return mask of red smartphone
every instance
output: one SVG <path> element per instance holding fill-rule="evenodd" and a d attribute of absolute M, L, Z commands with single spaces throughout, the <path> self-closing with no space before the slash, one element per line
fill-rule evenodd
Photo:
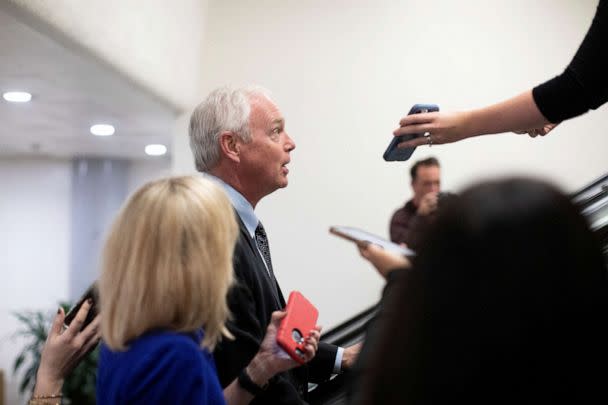
<path fill-rule="evenodd" d="M 285 310 L 287 314 L 282 320 L 277 333 L 277 342 L 297 363 L 304 364 L 303 356 L 305 340 L 309 333 L 316 325 L 318 317 L 318 311 L 299 291 L 291 291 Z"/>

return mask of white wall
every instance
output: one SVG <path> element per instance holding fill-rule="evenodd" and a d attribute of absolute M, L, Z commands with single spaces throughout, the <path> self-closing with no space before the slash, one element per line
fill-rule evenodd
<path fill-rule="evenodd" d="M 180 175 L 195 174 L 196 170 L 190 148 L 188 135 L 190 115 L 192 111 L 188 111 L 178 116 L 175 122 L 172 133 L 172 143 L 171 148 L 172 152 L 171 171 L 173 175 Z"/>
<path fill-rule="evenodd" d="M 2 248 L 0 256 L 0 271 L 2 275 L 0 286 L 0 368 L 5 371 L 8 404 L 23 403 L 18 401 L 17 390 L 19 379 L 12 376 L 12 364 L 25 342 L 13 337 L 19 325 L 11 312 L 27 310 L 47 310 L 51 313 L 60 301 L 68 299 L 70 259 L 71 177 L 71 162 L 66 160 L 39 158 L 12 159 L 0 158 L 0 244 Z M 129 194 L 147 181 L 167 175 L 169 171 L 169 160 L 162 158 L 132 161 L 129 166 L 127 187 Z"/>
<path fill-rule="evenodd" d="M 12 376 L 12 367 L 14 359 L 23 346 L 23 341 L 11 338 L 19 325 L 11 312 L 27 310 L 47 310 L 52 313 L 59 301 L 66 299 L 68 291 L 70 227 L 70 162 L 66 160 L 41 160 L 37 159 L 17 160 L 1 158 L 0 163 L 0 243 L 1 249 L 0 262 L 2 278 L 0 298 L 0 367 L 5 371 L 8 405 L 17 403 L 18 379 Z"/>
<path fill-rule="evenodd" d="M 130 195 L 146 182 L 150 181 L 171 175 L 171 164 L 170 159 L 162 157 L 151 157 L 151 158 L 133 161 L 130 162 L 129 171 L 127 182 L 127 194 Z"/>
<path fill-rule="evenodd" d="M 329 235 L 326 229 L 332 224 L 356 225 L 385 236 L 390 213 L 410 196 L 407 175 L 410 163 L 385 163 L 381 157 L 394 128 L 413 103 L 436 102 L 444 110 L 472 108 L 505 99 L 561 72 L 572 56 L 591 22 L 597 0 L 540 0 L 473 0 L 428 2 L 396 0 L 315 0 L 299 2 L 277 0 L 243 1 L 210 1 L 206 22 L 202 97 L 218 85 L 256 82 L 271 89 L 287 120 L 287 130 L 297 143 L 290 167 L 290 186 L 263 200 L 258 211 L 268 230 L 279 281 L 287 292 L 298 287 L 321 308 L 321 322 L 329 327 L 371 304 L 378 296 L 382 283 L 367 264 L 358 258 L 354 247 Z M 542 176 L 572 191 L 607 171 L 608 129 L 608 107 L 563 124 L 548 137 L 531 139 L 526 136 L 497 136 L 476 138 L 445 147 L 421 148 L 414 154 L 413 160 L 433 154 L 443 162 L 445 188 L 454 191 L 477 179 L 516 173 Z M 182 148 L 175 148 L 179 167 L 192 157 Z"/>
<path fill-rule="evenodd" d="M 178 109 L 188 109 L 196 97 L 202 67 L 201 50 L 203 38 L 203 24 L 207 0 L 181 0 L 174 2 L 163 0 L 88 0 L 84 2 L 77 0 L 7 0 L 8 4 L 43 21 L 51 27 L 116 69 L 170 103 Z"/>

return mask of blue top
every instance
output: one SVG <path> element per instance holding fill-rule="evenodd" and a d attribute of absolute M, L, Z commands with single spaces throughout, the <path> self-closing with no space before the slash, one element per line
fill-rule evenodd
<path fill-rule="evenodd" d="M 202 404 L 225 405 L 222 389 L 219 382 L 213 358 L 207 350 L 200 347 L 203 335 L 202 330 L 189 334 L 166 331 L 154 331 L 141 336 L 130 343 L 127 350 L 122 352 L 114 352 L 102 344 L 100 352 L 97 382 L 97 405 L 140 404 Z"/>

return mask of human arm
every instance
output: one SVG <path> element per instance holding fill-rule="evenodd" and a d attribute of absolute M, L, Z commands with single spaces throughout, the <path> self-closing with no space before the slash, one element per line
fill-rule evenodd
<path fill-rule="evenodd" d="M 221 384 L 225 387 L 232 383 L 242 370 L 246 368 L 260 350 L 263 344 L 265 327 L 265 319 L 267 312 L 271 306 L 260 292 L 255 277 L 251 278 L 246 272 L 241 272 L 242 268 L 238 268 L 237 272 L 239 283 L 235 285 L 229 295 L 229 305 L 233 315 L 232 320 L 228 322 L 229 329 L 235 338 L 234 340 L 224 339 L 216 348 L 214 355 L 217 366 Z M 298 382 L 310 381 L 320 383 L 327 380 L 331 375 L 336 357 L 337 347 L 326 343 L 319 342 L 315 357 L 303 367 L 299 367 L 293 372 L 298 374 Z M 271 397 L 276 393 L 288 391 L 295 396 L 297 387 L 289 376 L 285 373 L 280 373 L 272 379 L 270 386 L 265 394 Z"/>
<path fill-rule="evenodd" d="M 600 0 L 592 24 L 574 57 L 563 73 L 519 95 L 505 101 L 480 109 L 462 112 L 441 112 L 411 115 L 403 118 L 394 134 L 398 135 L 427 132 L 431 134 L 432 144 L 441 144 L 454 142 L 478 135 L 512 132 L 532 132 L 531 135 L 544 135 L 555 127 L 547 124 L 555 124 L 582 114 L 591 109 L 595 109 L 608 101 L 608 48 L 605 44 L 608 40 L 608 1 Z M 403 148 L 428 144 L 427 138 L 418 138 L 398 145 Z"/>
<path fill-rule="evenodd" d="M 421 232 L 427 227 L 432 218 L 432 214 L 435 210 L 437 206 L 438 197 L 437 193 L 431 193 L 421 199 L 420 205 L 416 207 L 411 200 L 394 213 L 391 219 L 389 228 L 390 238 L 391 241 L 398 244 L 404 244 L 415 250 L 420 237 Z"/>
<path fill-rule="evenodd" d="M 394 270 L 404 268 L 410 268 L 411 266 L 409 259 L 402 255 L 390 252 L 377 245 L 369 243 L 362 243 L 357 245 L 361 256 L 368 260 L 377 270 L 380 275 L 386 279 L 387 279 L 389 274 Z"/>
<path fill-rule="evenodd" d="M 266 269 L 256 247 L 245 232 L 241 232 L 241 237 L 235 248 L 234 259 L 234 269 L 236 281 L 228 296 L 229 307 L 232 316 L 227 325 L 235 340 L 223 339 L 215 348 L 213 355 L 222 387 L 230 385 L 248 365 L 260 349 L 273 312 L 282 309 L 286 303 L 271 290 Z M 276 375 L 272 378 L 268 387 L 255 398 L 258 403 L 275 403 L 279 397 L 286 403 L 299 403 L 303 394 L 308 388 L 308 382 L 319 382 L 330 377 L 336 357 L 336 346 L 320 343 L 314 359 L 304 366 Z"/>
<path fill-rule="evenodd" d="M 580 115 L 591 109 L 596 109 L 608 101 L 608 48 L 605 44 L 608 40 L 608 1 L 600 0 L 592 23 L 583 41 L 566 69 L 559 75 L 533 88 L 533 96 L 542 114 L 551 122 L 560 122 Z"/>
<path fill-rule="evenodd" d="M 531 129 L 540 128 L 550 123 L 541 113 L 534 100 L 531 89 L 512 98 L 490 106 L 474 110 L 459 112 L 438 112 L 415 114 L 409 115 L 401 119 L 399 128 L 393 132 L 394 136 L 430 132 L 433 145 L 456 142 L 460 140 L 480 135 L 522 131 L 526 132 Z M 426 145 L 429 141 L 424 137 L 419 137 L 399 144 L 399 148 Z"/>
<path fill-rule="evenodd" d="M 555 128 L 558 124 L 549 123 L 541 127 L 522 131 L 513 131 L 514 133 L 519 134 L 527 134 L 531 137 L 533 138 L 537 136 L 542 136 L 546 135 Z"/>
<path fill-rule="evenodd" d="M 61 307 L 58 312 L 49 331 L 41 356 L 40 364 L 37 373 L 36 382 L 33 393 L 32 404 L 41 404 L 45 403 L 35 398 L 60 395 L 64 379 L 79 363 L 86 354 L 98 344 L 100 337 L 99 325 L 100 321 L 99 315 L 81 331 L 82 326 L 91 307 L 89 302 L 85 301 L 70 325 L 62 332 L 65 313 Z M 56 398 L 53 403 L 57 402 Z"/>
<path fill-rule="evenodd" d="M 342 370 L 351 370 L 356 361 L 359 355 L 362 346 L 362 342 L 358 342 L 344 349 L 344 353 L 342 358 L 341 365 Z"/>
<path fill-rule="evenodd" d="M 438 204 L 439 192 L 429 192 L 422 197 L 419 205 L 417 211 L 417 216 L 426 216 L 436 211 Z"/>
<path fill-rule="evenodd" d="M 270 379 L 277 374 L 291 369 L 300 365 L 292 359 L 277 345 L 276 338 L 277 332 L 281 319 L 286 316 L 286 312 L 276 311 L 272 315 L 271 323 L 268 326 L 266 333 L 259 350 L 245 369 L 245 372 L 253 384 L 259 387 L 264 387 L 268 385 Z M 224 389 L 224 395 L 228 405 L 240 405 L 249 403 L 254 397 L 254 394 L 245 389 L 237 379 Z M 319 344 L 320 332 L 320 327 L 316 327 L 315 329 L 311 330 L 306 338 L 303 358 L 305 362 L 309 362 L 314 357 Z"/>

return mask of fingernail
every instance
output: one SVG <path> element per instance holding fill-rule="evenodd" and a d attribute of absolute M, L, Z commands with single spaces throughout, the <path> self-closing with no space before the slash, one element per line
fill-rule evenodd
<path fill-rule="evenodd" d="M 60 314 L 61 312 L 61 307 L 59 307 L 57 311 L 57 314 Z"/>

